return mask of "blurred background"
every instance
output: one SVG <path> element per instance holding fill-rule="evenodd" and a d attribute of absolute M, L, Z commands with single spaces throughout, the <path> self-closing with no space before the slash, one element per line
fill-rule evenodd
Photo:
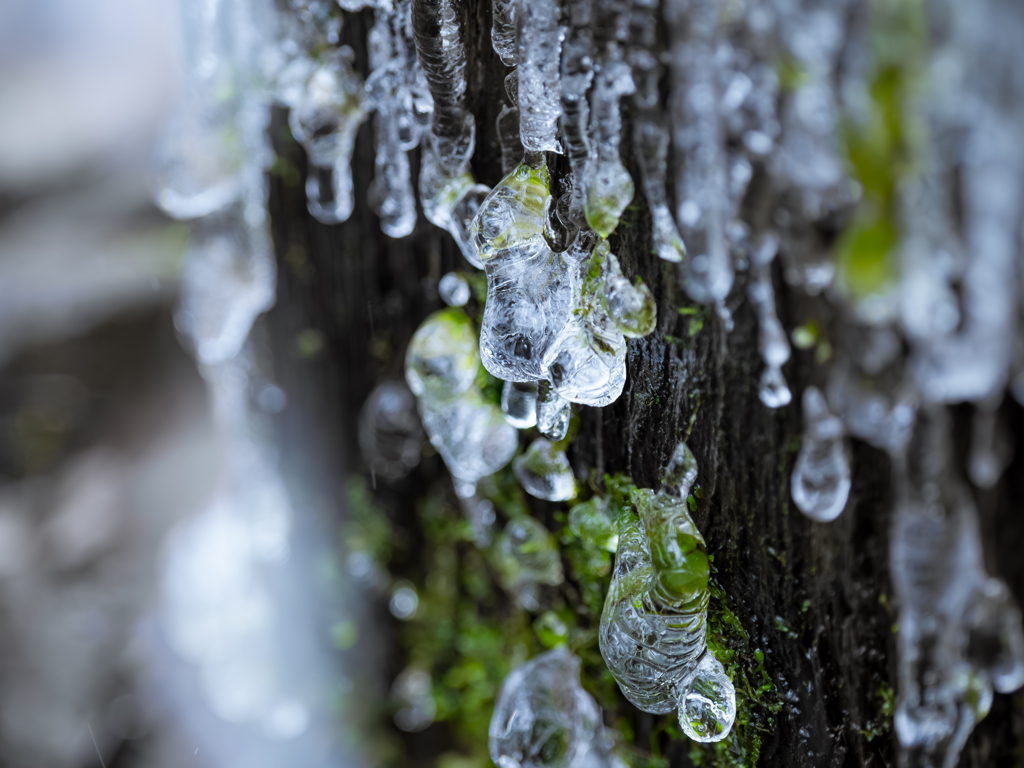
<path fill-rule="evenodd" d="M 173 317 L 189 240 L 189 225 L 172 222 L 153 205 L 150 172 L 155 143 L 179 96 L 180 28 L 178 4 L 149 0 L 49 1 L 10 0 L 0 5 L 0 766 L 336 766 L 357 760 L 339 725 L 339 703 L 353 686 L 332 652 L 331 637 L 351 646 L 353 606 L 339 605 L 338 573 L 321 519 L 292 502 L 279 473 L 268 420 L 288 406 L 286 396 L 274 383 L 256 332 L 224 380 L 242 383 L 243 395 L 212 395 Z M 244 417 L 224 417 L 244 400 Z"/>

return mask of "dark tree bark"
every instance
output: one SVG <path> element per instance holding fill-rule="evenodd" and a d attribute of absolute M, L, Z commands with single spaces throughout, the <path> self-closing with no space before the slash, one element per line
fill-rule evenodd
<path fill-rule="evenodd" d="M 676 311 L 689 303 L 678 282 L 676 268 L 651 254 L 649 211 L 639 190 L 610 242 L 627 275 L 640 274 L 658 299 L 658 328 L 651 336 L 629 342 L 627 383 L 622 397 L 606 409 L 579 408 L 580 430 L 569 455 L 579 478 L 623 472 L 640 487 L 655 487 L 671 449 L 684 437 L 697 457 L 702 495 L 695 518 L 714 557 L 715 578 L 749 637 L 750 651 L 763 650 L 765 670 L 777 687 L 762 709 L 766 729 L 757 765 L 766 767 L 895 766 L 897 742 L 885 710 L 887 692 L 895 688 L 897 615 L 888 566 L 889 527 L 893 500 L 890 460 L 883 453 L 855 440 L 853 488 L 845 513 L 833 524 L 813 524 L 791 504 L 789 484 L 801 433 L 799 393 L 822 374 L 809 353 L 797 350 L 784 372 L 795 395 L 792 405 L 771 411 L 758 400 L 758 381 L 763 367 L 757 349 L 757 321 L 744 295 L 745 274 L 741 272 L 728 302 L 736 327 L 728 334 L 713 310 L 702 312 L 703 329 L 690 336 L 690 318 Z M 279 378 L 293 400 L 282 422 L 287 466 L 313 461 L 331 478 L 362 470 L 356 440 L 356 418 L 362 402 L 378 380 L 402 377 L 405 346 L 421 319 L 442 306 L 435 288 L 446 271 L 467 268 L 450 236 L 420 218 L 413 236 L 397 241 L 382 236 L 368 190 L 373 176 L 372 118 L 359 131 L 352 167 L 357 204 L 350 220 L 336 227 L 321 226 L 307 214 L 301 180 L 281 175 L 273 178 L 271 208 L 280 268 L 277 307 L 268 315 L 277 360 L 295 360 L 293 338 L 306 327 L 321 331 L 327 343 L 318 359 L 280 366 Z M 490 46 L 490 2 L 471 0 L 465 4 L 471 79 L 470 106 L 477 118 L 477 147 L 472 166 L 479 181 L 494 186 L 501 178 L 500 153 L 494 123 L 502 102 L 505 69 Z M 1007 580 L 1019 603 L 1024 603 L 1024 520 L 1024 452 L 1019 450 L 999 485 L 978 497 L 990 572 Z M 1024 765 L 1024 696 L 997 696 L 992 711 L 970 738 L 960 765 L 983 767 Z M 780 320 L 790 329 L 823 306 L 787 288 L 777 273 L 775 283 Z M 373 18 L 368 12 L 347 19 L 342 41 L 354 47 L 366 72 L 364 38 Z M 296 168 L 306 168 L 299 145 L 287 140 L 284 115 L 277 113 L 272 127 L 277 152 Z M 746 206 L 752 211 L 765 209 L 775 194 L 765 174 L 757 171 Z M 436 458 L 421 465 L 414 486 L 425 488 L 445 471 Z M 683 740 L 669 747 L 672 766 L 690 766 L 689 744 Z M 343 507 L 336 486 L 310 490 L 331 510 Z M 1024 414 L 1014 402 L 1003 413 L 1017 435 L 1024 434 Z M 968 413 L 957 412 L 958 436 L 966 437 Z M 556 177 L 566 169 L 563 159 L 551 157 Z M 636 178 L 635 165 L 624 145 L 624 161 Z M 399 495 L 410 502 L 416 492 L 405 485 Z M 640 727 L 652 728 L 653 717 L 639 718 Z M 419 156 L 411 156 L 415 178 Z"/>

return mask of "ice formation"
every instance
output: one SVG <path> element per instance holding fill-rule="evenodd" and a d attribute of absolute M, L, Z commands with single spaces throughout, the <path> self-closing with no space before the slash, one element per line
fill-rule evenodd
<path fill-rule="evenodd" d="M 518 429 L 529 429 L 537 424 L 537 414 L 538 386 L 536 382 L 526 382 L 522 383 L 504 382 L 501 400 L 501 406 L 506 419 L 510 424 Z"/>
<path fill-rule="evenodd" d="M 909 764 L 953 768 L 971 728 L 988 712 L 994 691 L 1009 693 L 1024 685 L 1024 637 L 1020 612 L 1003 581 L 987 576 L 983 563 L 977 516 L 969 491 L 957 478 L 950 455 L 948 415 L 933 406 L 920 414 L 912 442 L 897 466 L 897 498 L 890 563 L 900 605 L 899 670 L 895 727 Z"/>
<path fill-rule="evenodd" d="M 471 294 L 470 287 L 466 279 L 457 273 L 453 272 L 449 272 L 442 277 L 438 285 L 438 293 L 440 297 L 448 306 L 455 307 L 464 306 L 468 301 Z"/>
<path fill-rule="evenodd" d="M 639 515 L 627 510 L 619 519 L 616 562 L 601 619 L 599 637 L 601 653 L 626 698 L 643 711 L 661 714 L 676 710 L 683 732 L 698 742 L 719 741 L 728 735 L 736 715 L 735 691 L 732 682 L 706 645 L 709 565 L 705 542 L 689 515 L 686 498 L 696 477 L 696 462 L 686 443 L 680 443 L 670 461 L 663 490 L 637 490 L 632 500 Z"/>
<path fill-rule="evenodd" d="M 387 381 L 378 385 L 370 394 L 362 408 L 359 420 L 359 441 L 361 452 L 373 475 L 387 481 L 397 480 L 405 476 L 419 464 L 423 433 L 416 409 L 416 399 L 404 384 L 394 381 Z"/>
<path fill-rule="evenodd" d="M 789 360 L 791 350 L 783 327 L 775 312 L 775 299 L 770 267 L 778 248 L 777 239 L 772 235 L 766 235 L 751 256 L 750 275 L 747 286 L 747 294 L 758 318 L 759 328 L 759 351 L 766 366 L 761 382 L 760 396 L 763 403 L 770 408 L 777 408 L 788 404 L 792 397 L 780 368 Z"/>
<path fill-rule="evenodd" d="M 510 461 L 517 446 L 517 431 L 507 423 L 501 410 L 486 400 L 476 385 L 479 363 L 476 332 L 472 322 L 460 309 L 451 308 L 431 314 L 421 323 L 409 344 L 406 359 L 406 379 L 413 394 L 417 397 L 423 424 L 428 436 L 457 482 L 473 486 L 479 479 L 500 469 Z"/>
<path fill-rule="evenodd" d="M 529 447 L 526 452 L 513 461 L 513 471 L 521 486 L 532 496 L 549 501 L 566 501 L 576 494 L 576 483 L 570 466 L 564 451 L 543 438 L 538 438 Z"/>
<path fill-rule="evenodd" d="M 592 179 L 585 177 L 575 180 L 586 185 L 587 196 L 585 206 L 586 221 L 599 236 L 606 237 L 614 231 L 623 211 L 633 198 L 634 184 L 620 157 L 620 143 L 622 136 L 622 124 L 619 100 L 635 91 L 630 69 L 617 45 L 612 44 L 594 80 L 593 105 L 594 160 L 592 166 Z"/>
<path fill-rule="evenodd" d="M 618 543 L 618 531 L 617 518 L 611 514 L 610 504 L 606 497 L 596 496 L 589 500 L 575 505 L 570 509 L 568 522 L 572 533 L 590 545 L 613 553 L 617 551 Z"/>
<path fill-rule="evenodd" d="M 830 413 L 824 395 L 816 387 L 808 387 L 803 394 L 804 433 L 801 448 L 792 475 L 792 495 L 797 506 L 805 515 L 819 522 L 829 522 L 839 516 L 846 505 L 851 487 L 851 474 L 849 452 L 844 442 L 844 431 L 842 421 Z"/>
<path fill-rule="evenodd" d="M 499 768 L 607 768 L 622 764 L 611 754 L 610 741 L 604 732 L 600 711 L 595 701 L 580 685 L 580 659 L 563 647 L 551 650 L 514 669 L 504 681 L 496 703 L 489 730 L 490 757 Z"/>
<path fill-rule="evenodd" d="M 561 38 L 562 31 L 559 25 L 559 7 L 555 0 L 533 0 L 529 2 L 519 2 L 515 7 L 518 92 L 517 102 L 520 110 L 520 131 L 522 144 L 527 155 L 545 152 L 561 153 L 562 149 L 556 138 L 557 125 L 561 113 L 559 85 Z"/>
<path fill-rule="evenodd" d="M 556 586 L 562 583 L 564 578 L 559 552 L 553 536 L 542 523 L 528 516 L 517 516 L 510 520 L 492 545 L 491 558 L 502 586 L 520 606 L 528 610 L 535 611 L 539 608 L 539 585 Z"/>
<path fill-rule="evenodd" d="M 569 402 L 563 399 L 549 382 L 541 381 L 538 385 L 538 392 L 536 402 L 536 423 L 539 430 L 545 437 L 556 442 L 562 440 L 567 434 L 571 418 L 571 406 Z"/>

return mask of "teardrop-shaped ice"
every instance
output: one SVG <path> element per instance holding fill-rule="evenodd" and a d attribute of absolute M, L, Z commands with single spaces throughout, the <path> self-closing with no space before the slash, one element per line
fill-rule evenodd
<path fill-rule="evenodd" d="M 479 369 L 476 333 L 472 321 L 461 309 L 451 308 L 432 313 L 422 322 L 410 341 L 406 357 L 406 379 L 413 394 L 419 397 L 427 396 L 434 400 L 446 401 L 468 390 L 474 385 Z"/>
<path fill-rule="evenodd" d="M 470 288 L 468 282 L 456 272 L 449 272 L 442 277 L 438 284 L 438 293 L 440 297 L 448 306 L 455 307 L 460 307 L 465 305 L 468 301 L 470 297 Z"/>
<path fill-rule="evenodd" d="M 552 501 L 566 501 L 576 494 L 576 483 L 570 466 L 564 451 L 557 448 L 544 438 L 538 438 L 532 443 L 524 454 L 514 460 L 513 465 L 514 474 L 525 491 L 536 498 Z"/>
<path fill-rule="evenodd" d="M 605 497 L 597 496 L 589 500 L 575 505 L 570 509 L 568 522 L 571 530 L 575 535 L 590 545 L 615 553 L 618 547 L 619 538 L 617 520 L 612 517 L 609 503 Z"/>
<path fill-rule="evenodd" d="M 540 381 L 538 385 L 538 393 L 536 403 L 536 417 L 537 427 L 544 436 L 553 441 L 558 442 L 566 436 L 571 418 L 571 408 L 570 403 L 562 398 L 554 387 L 547 381 Z"/>
<path fill-rule="evenodd" d="M 736 716 L 735 687 L 720 663 L 710 652 L 705 654 L 691 676 L 680 685 L 681 698 L 678 709 L 678 718 L 683 731 L 693 740 L 699 742 L 713 742 L 722 740 L 730 731 Z"/>
<path fill-rule="evenodd" d="M 804 430 L 803 441 L 791 479 L 793 499 L 799 509 L 807 516 L 819 522 L 828 522 L 838 517 L 846 505 L 851 487 L 851 473 L 848 452 L 844 442 L 844 429 L 841 421 L 830 413 L 823 394 L 815 387 L 807 387 L 803 396 Z"/>
<path fill-rule="evenodd" d="M 490 757 L 499 768 L 609 768 L 613 761 L 608 746 L 610 741 L 604 738 L 600 712 L 594 700 L 580 685 L 580 660 L 564 647 L 559 647 L 545 653 L 514 669 L 504 681 L 496 702 L 489 730 Z"/>
<path fill-rule="evenodd" d="M 564 580 L 562 564 L 554 537 L 539 521 L 527 516 L 520 516 L 510 520 L 495 541 L 491 551 L 493 563 L 502 586 L 516 601 L 519 605 L 528 610 L 536 610 L 539 606 L 539 585 L 556 586 Z"/>
<path fill-rule="evenodd" d="M 635 284 L 624 277 L 617 258 L 609 249 L 606 240 L 596 247 L 607 251 L 607 271 L 602 292 L 602 305 L 617 328 L 628 338 L 638 338 L 648 335 L 655 329 L 657 320 L 657 309 L 654 297 L 649 288 L 637 277 Z"/>
<path fill-rule="evenodd" d="M 376 476 L 388 481 L 393 481 L 405 476 L 419 463 L 423 432 L 417 412 L 416 400 L 405 384 L 394 381 L 385 381 L 377 386 L 366 400 L 360 413 L 359 424 L 359 444 L 364 459 Z"/>

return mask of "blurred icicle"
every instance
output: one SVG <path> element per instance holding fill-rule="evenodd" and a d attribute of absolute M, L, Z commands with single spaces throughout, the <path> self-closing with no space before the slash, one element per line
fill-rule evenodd
<path fill-rule="evenodd" d="M 517 62 L 517 54 L 516 35 L 519 0 L 492 0 L 492 22 L 491 39 L 493 48 L 506 66 L 514 67 Z"/>
<path fill-rule="evenodd" d="M 565 580 L 558 549 L 553 534 L 538 521 L 529 516 L 517 516 L 510 520 L 494 542 L 491 552 L 491 560 L 497 572 L 502 586 L 522 608 L 531 611 L 539 610 L 540 586 L 557 586 Z"/>
<path fill-rule="evenodd" d="M 634 188 L 632 179 L 623 165 L 619 154 L 622 131 L 620 99 L 635 92 L 630 69 L 623 59 L 618 45 L 611 45 L 596 76 L 592 95 L 593 105 L 594 161 L 592 165 L 592 178 L 583 179 L 587 189 L 586 221 L 600 237 L 606 237 L 613 232 L 623 211 L 633 198 Z"/>
<path fill-rule="evenodd" d="M 717 106 L 721 99 L 714 50 L 719 7 L 711 0 L 684 0 L 666 5 L 666 15 L 670 30 L 672 66 L 672 98 L 673 138 L 676 173 L 677 220 L 690 254 L 686 264 L 686 291 L 694 301 L 715 304 L 724 311 L 724 301 L 733 284 L 733 271 L 725 236 L 729 203 L 727 196 L 728 176 L 725 153 L 723 128 Z"/>
<path fill-rule="evenodd" d="M 829 412 L 823 393 L 815 387 L 808 387 L 803 394 L 804 433 L 801 448 L 791 478 L 792 497 L 797 506 L 805 515 L 818 522 L 829 522 L 841 514 L 846 505 L 851 487 L 851 475 L 849 451 L 844 442 L 843 423 Z"/>
<path fill-rule="evenodd" d="M 751 257 L 750 276 L 747 286 L 747 295 L 758 319 L 759 329 L 759 351 L 766 367 L 761 384 L 760 396 L 763 403 L 770 408 L 777 408 L 788 404 L 792 397 L 780 369 L 789 359 L 791 351 L 785 331 L 776 313 L 774 289 L 771 276 L 771 266 L 778 249 L 778 241 L 774 235 L 768 234 L 762 238 Z"/>
<path fill-rule="evenodd" d="M 956 478 L 950 455 L 948 414 L 932 406 L 921 413 L 908 452 L 896 465 L 897 499 L 891 553 L 891 566 L 900 608 L 899 671 L 895 728 L 903 749 L 901 760 L 906 765 L 939 768 L 953 768 L 972 727 L 988 713 L 994 690 L 1008 694 L 1024 685 L 1024 638 L 1020 612 L 1003 581 L 987 576 L 983 564 L 977 515 L 969 492 Z"/>
<path fill-rule="evenodd" d="M 518 429 L 529 429 L 537 424 L 538 386 L 536 382 L 523 382 L 519 383 L 505 382 L 503 386 L 501 401 L 502 410 L 507 422 Z"/>
<path fill-rule="evenodd" d="M 570 466 L 564 451 L 543 438 L 539 438 L 532 443 L 524 454 L 514 460 L 513 469 L 517 479 L 522 487 L 532 496 L 549 501 L 566 501 L 576 494 L 576 483 Z"/>
<path fill-rule="evenodd" d="M 561 120 L 562 134 L 572 173 L 572 183 L 563 221 L 564 226 L 578 229 L 586 223 L 587 180 L 590 176 L 590 166 L 594 159 L 589 132 L 590 109 L 587 95 L 594 77 L 594 47 L 591 26 L 591 1 L 578 0 L 568 5 L 569 27 L 562 49 L 560 80 L 562 115 Z"/>
<path fill-rule="evenodd" d="M 375 177 L 382 231 L 390 237 L 400 238 L 411 234 L 416 222 L 416 210 L 407 152 L 419 144 L 426 116 L 431 111 L 429 94 L 421 81 L 422 73 L 416 61 L 411 24 L 411 0 L 399 0 L 391 7 L 376 10 L 374 25 L 369 34 L 368 44 L 371 73 L 365 85 L 369 105 L 376 110 L 376 140 Z"/>

